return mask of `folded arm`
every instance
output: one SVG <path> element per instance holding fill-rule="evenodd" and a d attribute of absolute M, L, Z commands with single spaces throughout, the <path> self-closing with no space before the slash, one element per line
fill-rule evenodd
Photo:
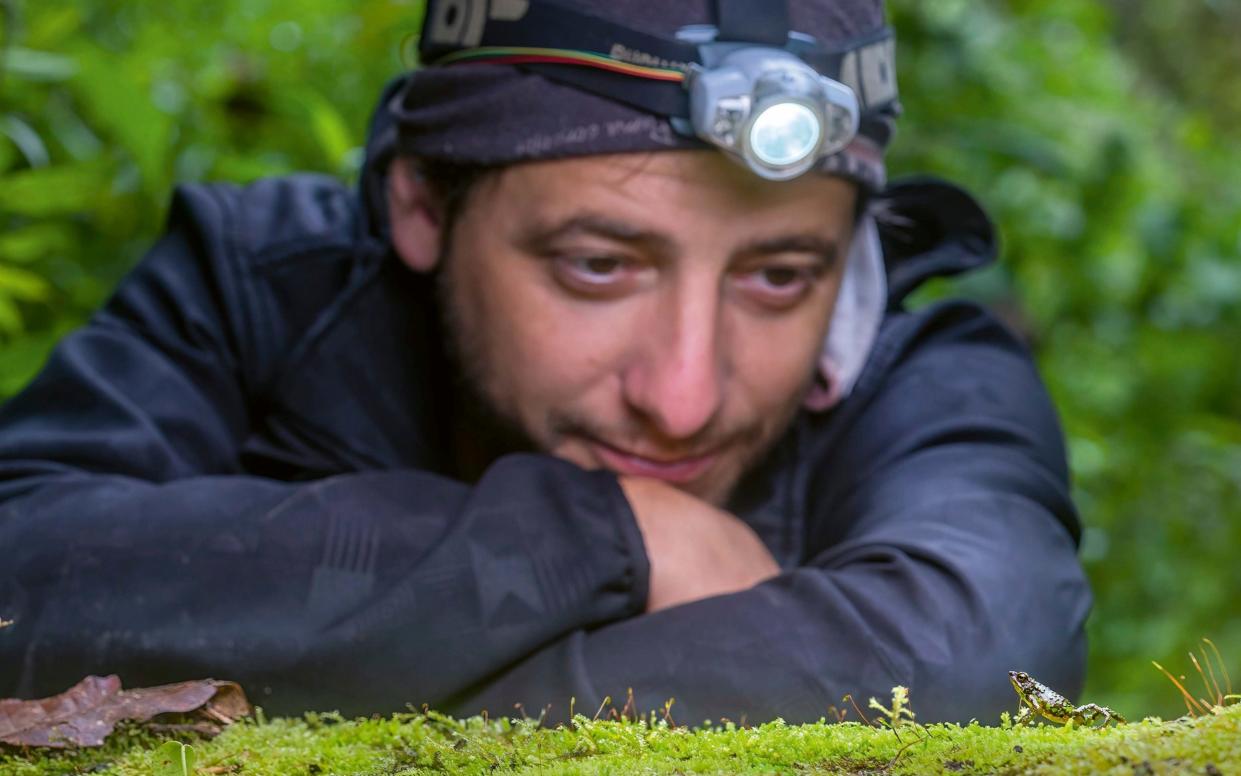
<path fill-rule="evenodd" d="M 581 629 L 455 700 L 456 713 L 509 713 L 518 702 L 531 714 L 549 706 L 551 719 L 563 719 L 570 697 L 590 713 L 608 695 L 620 705 L 631 687 L 639 712 L 659 708 L 672 697 L 674 720 L 691 724 L 707 719 L 815 721 L 850 692 L 864 708 L 867 697 L 887 698 L 893 685 L 907 685 L 920 720 L 992 719 L 1015 701 L 1005 672 L 1019 667 L 1073 692 L 1081 686 L 1085 656 L 1083 627 L 1090 596 L 1075 554 L 1076 517 L 1067 495 L 1067 477 L 1057 422 L 1028 357 L 989 317 L 965 305 L 928 316 L 875 395 L 848 416 L 809 431 L 824 436 L 802 485 L 808 519 L 803 564 L 746 591 L 710 598 L 594 629 Z"/>
<path fill-rule="evenodd" d="M 539 455 L 504 459 L 473 487 L 422 470 L 375 471 L 294 484 L 244 475 L 239 453 L 251 429 L 258 382 L 252 338 L 268 323 L 244 302 L 250 291 L 226 244 L 232 231 L 201 194 L 177 206 L 169 234 L 98 317 L 59 347 L 41 377 L 0 413 L 0 610 L 17 623 L 0 634 L 0 695 L 39 695 L 61 690 L 88 672 L 118 672 L 129 685 L 208 675 L 241 680 L 273 712 L 329 707 L 362 714 L 423 703 L 464 713 L 553 706 L 554 717 L 576 696 L 579 710 L 633 687 L 640 708 L 655 708 L 673 696 L 682 722 L 706 717 L 816 719 L 848 691 L 861 699 L 906 684 L 923 719 L 987 716 L 1011 704 L 1004 671 L 1018 667 L 1070 692 L 1080 684 L 1088 593 L 1074 554 L 1073 519 L 1056 421 L 1027 357 L 987 318 L 956 309 L 933 316 L 872 397 L 809 431 L 812 464 L 801 487 L 807 524 L 802 564 L 754 588 L 645 614 L 649 568 L 638 526 L 615 479 Z"/>
<path fill-rule="evenodd" d="M 541 456 L 503 458 L 473 487 L 436 474 L 408 469 L 347 474 L 308 483 L 291 483 L 244 475 L 238 457 L 252 424 L 256 371 L 247 364 L 264 323 L 246 299 L 253 292 L 231 249 L 232 227 L 210 193 L 196 188 L 177 201 L 169 232 L 99 315 L 59 346 L 41 375 L 0 413 L 0 615 L 16 622 L 0 635 L 0 696 L 37 696 L 61 691 L 87 673 L 119 673 L 127 686 L 208 676 L 240 680 L 273 713 L 332 708 L 351 713 L 402 710 L 408 703 L 432 705 L 569 633 L 633 615 L 645 605 L 647 569 L 638 528 L 615 478 Z"/>

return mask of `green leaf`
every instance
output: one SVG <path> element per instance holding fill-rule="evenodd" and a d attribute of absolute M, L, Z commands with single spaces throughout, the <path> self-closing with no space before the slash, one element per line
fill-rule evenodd
<path fill-rule="evenodd" d="M 26 301 L 45 301 L 50 294 L 51 286 L 38 275 L 27 270 L 0 264 L 0 293 L 15 299 Z"/>
<path fill-rule="evenodd" d="M 39 134 L 26 122 L 18 116 L 10 114 L 0 117 L 0 131 L 9 138 L 25 157 L 28 164 L 32 167 L 41 167 L 49 164 L 50 158 L 47 148 Z"/>
<path fill-rule="evenodd" d="M 147 63 L 118 60 L 116 56 L 92 51 L 80 56 L 82 71 L 74 81 L 75 93 L 84 105 L 93 129 L 105 131 L 111 140 L 119 144 L 136 163 L 148 188 L 162 188 L 169 174 L 168 162 L 172 146 L 172 118 L 157 108 L 152 98 Z"/>
<path fill-rule="evenodd" d="M 18 152 L 16 146 L 11 142 L 6 142 L 0 137 L 0 174 L 12 167 L 18 158 Z"/>
<path fill-rule="evenodd" d="M 155 753 L 155 767 L 153 776 L 190 776 L 194 773 L 196 756 L 195 750 L 191 746 L 175 741 L 169 741 L 159 747 Z"/>
<path fill-rule="evenodd" d="M 22 264 L 27 264 L 41 260 L 57 253 L 69 253 L 73 247 L 73 230 L 66 224 L 53 222 L 34 224 L 0 233 L 0 261 Z"/>
<path fill-rule="evenodd" d="M 74 328 L 74 324 L 67 322 L 57 322 L 56 326 L 49 330 L 25 333 L 0 347 L 0 401 L 15 394 L 30 382 L 46 362 L 50 353 L 59 340 Z M 10 333 L 20 334 L 23 323 L 15 304 L 0 295 L 0 332 L 6 332 L 6 322 L 18 327 Z"/>
<path fill-rule="evenodd" d="M 75 34 L 80 32 L 83 9 L 68 5 L 58 8 L 51 7 L 50 4 L 43 4 L 38 15 L 28 20 L 27 40 L 32 46 L 43 49 L 56 49 L 62 47 L 65 41 Z"/>
<path fill-rule="evenodd" d="M 99 200 L 107 195 L 108 181 L 105 168 L 96 162 L 19 171 L 0 178 L 0 212 L 37 217 L 78 213 L 89 210 Z"/>
<path fill-rule="evenodd" d="M 0 292 L 0 334 L 17 335 L 24 333 L 24 322 L 20 311 L 15 302 L 4 294 Z"/>
<path fill-rule="evenodd" d="M 74 59 L 63 55 L 17 47 L 13 47 L 0 54 L 3 59 L 3 69 L 7 75 L 23 80 L 42 82 L 62 82 L 70 79 L 79 71 Z"/>
<path fill-rule="evenodd" d="M 338 170 L 344 167 L 348 155 L 355 143 L 344 118 L 335 105 L 321 95 L 306 88 L 298 92 L 293 98 L 306 113 L 312 133 L 330 169 Z"/>

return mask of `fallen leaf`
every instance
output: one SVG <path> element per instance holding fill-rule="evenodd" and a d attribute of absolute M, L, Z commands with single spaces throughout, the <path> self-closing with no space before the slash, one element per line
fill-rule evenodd
<path fill-rule="evenodd" d="M 209 735 L 218 734 L 223 727 L 252 713 L 241 687 L 231 681 L 203 680 L 123 691 L 118 676 L 107 677 L 89 676 L 64 693 L 48 698 L 28 701 L 12 699 L 0 700 L 0 743 L 12 746 L 61 748 L 100 746 L 119 721 L 126 720 L 144 722 L 165 714 L 190 714 L 190 729 Z"/>

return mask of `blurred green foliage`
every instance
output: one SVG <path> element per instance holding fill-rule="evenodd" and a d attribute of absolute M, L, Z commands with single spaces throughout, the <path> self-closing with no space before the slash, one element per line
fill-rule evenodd
<path fill-rule="evenodd" d="M 907 112 L 890 163 L 893 173 L 931 171 L 962 182 L 978 194 L 1001 225 L 1004 263 L 975 277 L 932 285 L 922 298 L 960 292 L 990 302 L 1030 339 L 1065 421 L 1078 500 L 1087 524 L 1082 553 L 1098 598 L 1091 624 L 1090 698 L 1131 716 L 1180 714 L 1177 692 L 1148 663 L 1153 659 L 1189 672 L 1185 652 L 1210 635 L 1241 674 L 1241 439 L 1241 147 L 1232 141 L 1241 127 L 1241 92 L 1229 86 L 1241 66 L 1241 5 L 1226 0 L 1165 3 L 1158 0 L 1036 0 L 997 2 L 889 0 L 899 39 L 900 79 Z M 0 397 L 15 392 L 34 374 L 57 338 L 84 320 L 157 233 L 171 187 L 176 181 L 212 178 L 242 181 L 303 168 L 354 176 L 367 118 L 384 80 L 398 72 L 422 7 L 418 0 L 166 0 L 154 4 L 101 0 L 1 0 L 4 39 L 0 80 Z"/>
<path fill-rule="evenodd" d="M 1087 525 L 1082 552 L 1098 600 L 1089 626 L 1092 656 L 1087 696 L 1134 716 L 1183 712 L 1149 660 L 1169 661 L 1196 678 L 1185 655 L 1203 635 L 1217 640 L 1234 669 L 1241 663 L 1241 371 L 1241 151 L 1233 141 L 1241 124 L 1236 91 L 1218 69 L 1223 62 L 1237 62 L 1241 6 L 1195 2 L 1048 0 L 996 3 L 937 0 L 933 3 L 891 2 L 900 37 L 900 77 L 907 113 L 891 164 L 897 170 L 934 170 L 967 184 L 990 207 L 1004 237 L 1003 263 L 995 269 L 932 293 L 963 291 L 992 303 L 1028 334 L 1064 421 L 1079 506 Z M 1211 77 L 1218 96 L 1202 86 Z M 1165 71 L 1165 54 L 1176 64 Z"/>
<path fill-rule="evenodd" d="M 37 369 L 56 340 L 90 314 L 158 232 L 174 182 L 207 178 L 243 181 L 305 168 L 352 175 L 360 159 L 360 143 L 371 107 L 384 81 L 401 70 L 402 50 L 422 11 L 420 2 L 388 0 L 360 3 L 343 0 L 229 0 L 217 3 L 175 0 L 161 2 L 0 0 L 4 23 L 0 105 L 0 397 L 15 392 Z"/>

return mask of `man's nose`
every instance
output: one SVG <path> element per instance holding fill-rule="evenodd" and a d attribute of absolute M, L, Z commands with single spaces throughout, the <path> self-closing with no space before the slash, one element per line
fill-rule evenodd
<path fill-rule="evenodd" d="M 631 407 L 645 418 L 659 434 L 671 440 L 688 439 L 708 426 L 720 409 L 728 367 L 725 362 L 724 331 L 718 290 L 713 286 L 695 293 L 671 294 L 660 300 L 660 309 L 643 328 L 636 358 L 630 363 L 623 377 L 625 398 Z"/>

